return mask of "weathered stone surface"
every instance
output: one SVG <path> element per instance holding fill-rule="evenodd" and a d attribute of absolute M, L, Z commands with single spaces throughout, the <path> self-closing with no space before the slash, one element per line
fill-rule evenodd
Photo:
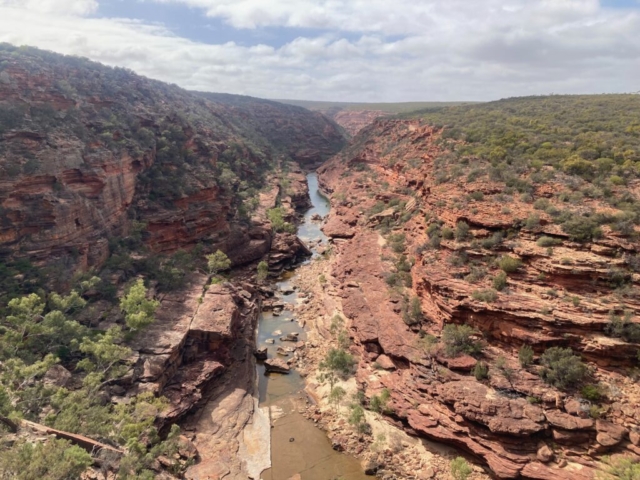
<path fill-rule="evenodd" d="M 607 421 L 598 419 L 595 424 L 597 432 L 598 432 L 596 438 L 597 442 L 604 447 L 611 447 L 616 445 L 626 438 L 628 430 L 620 425 L 616 425 Z"/>
<path fill-rule="evenodd" d="M 395 364 L 393 362 L 388 356 L 383 354 L 384 355 L 380 355 L 376 358 L 376 362 L 380 367 L 381 368 L 385 370 L 395 370 L 396 368 Z"/>
<path fill-rule="evenodd" d="M 270 372 L 287 374 L 290 372 L 290 368 L 288 364 L 283 360 L 279 358 L 274 358 L 266 360 L 264 363 L 267 371 Z"/>
<path fill-rule="evenodd" d="M 553 451 L 550 449 L 548 445 L 544 444 L 542 445 L 541 445 L 536 454 L 537 459 L 541 462 L 543 463 L 547 463 L 553 459 L 554 457 Z"/>
<path fill-rule="evenodd" d="M 593 428 L 594 424 L 593 419 L 585 419 L 573 416 L 562 412 L 558 410 L 550 410 L 544 412 L 547 420 L 552 426 L 567 430 L 580 430 Z"/>
<path fill-rule="evenodd" d="M 71 379 L 73 375 L 67 369 L 60 365 L 56 364 L 49 368 L 43 377 L 43 381 L 45 385 L 60 387 L 66 387 Z"/>

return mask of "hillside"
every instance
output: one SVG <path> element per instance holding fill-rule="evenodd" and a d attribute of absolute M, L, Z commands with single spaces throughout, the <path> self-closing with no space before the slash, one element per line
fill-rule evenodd
<path fill-rule="evenodd" d="M 320 115 L 298 108 L 250 98 L 196 94 L 138 76 L 126 70 L 109 68 L 86 60 L 6 45 L 0 47 L 0 134 L 3 140 L 0 146 L 0 201 L 3 221 L 0 227 L 1 253 L 5 258 L 26 258 L 42 264 L 70 258 L 84 268 L 102 265 L 109 253 L 109 238 L 128 234 L 132 219 L 147 225 L 143 241 L 155 251 L 173 251 L 208 238 L 214 247 L 237 241 L 232 231 L 248 218 L 257 191 L 266 186 L 266 178 L 282 160 L 296 160 L 306 168 L 317 164 L 339 149 L 344 141 L 335 124 Z"/>
<path fill-rule="evenodd" d="M 221 408 L 218 428 L 205 430 L 217 447 L 204 451 L 215 459 L 224 451 L 241 448 L 243 429 L 231 423 L 234 415 L 252 418 L 255 413 L 256 363 L 253 352 L 264 287 L 255 277 L 258 264 L 266 275 L 275 275 L 310 253 L 289 224 L 309 202 L 305 172 L 337 152 L 345 142 L 340 127 L 317 112 L 253 98 L 192 92 L 83 59 L 0 44 L 0 475 L 4 478 L 185 479 L 186 471 L 200 459 L 194 443 L 177 424 L 218 397 L 239 400 L 234 411 Z M 246 463 L 234 456 L 238 478 L 247 478 Z"/>
<path fill-rule="evenodd" d="M 394 119 L 379 119 L 359 133 L 347 148 L 319 169 L 321 183 L 331 195 L 333 209 L 323 228 L 336 244 L 322 271 L 326 281 L 324 305 L 335 301 L 348 320 L 359 358 L 356 380 L 370 403 L 414 434 L 463 448 L 487 465 L 497 478 L 587 479 L 606 468 L 606 455 L 623 453 L 635 459 L 640 452 L 637 374 L 640 343 L 639 297 L 640 173 L 640 95 L 514 98 L 486 104 L 429 109 Z M 383 392 L 389 399 L 380 407 Z"/>

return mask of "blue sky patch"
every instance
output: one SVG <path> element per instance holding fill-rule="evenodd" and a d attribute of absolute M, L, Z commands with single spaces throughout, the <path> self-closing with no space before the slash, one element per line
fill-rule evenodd
<path fill-rule="evenodd" d="M 361 35 L 356 33 L 317 29 L 281 27 L 265 27 L 253 29 L 238 29 L 226 24 L 223 20 L 206 16 L 203 10 L 181 5 L 145 2 L 134 0 L 100 0 L 98 10 L 94 16 L 98 18 L 123 18 L 140 20 L 145 22 L 162 24 L 176 35 L 197 42 L 209 44 L 223 44 L 231 41 L 242 46 L 251 46 L 259 44 L 263 44 L 279 48 L 300 37 L 312 38 L 326 35 L 330 35 L 353 41 L 359 39 Z"/>
<path fill-rule="evenodd" d="M 601 0 L 601 5 L 606 8 L 636 8 L 640 9 L 640 0 Z"/>

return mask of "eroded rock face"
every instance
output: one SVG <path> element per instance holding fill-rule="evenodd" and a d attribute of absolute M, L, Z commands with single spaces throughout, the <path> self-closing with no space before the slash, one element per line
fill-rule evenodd
<path fill-rule="evenodd" d="M 227 370 L 232 362 L 232 350 L 240 343 L 251 343 L 259 311 L 260 299 L 256 292 L 251 293 L 229 284 L 209 286 L 205 291 L 207 279 L 204 275 L 194 274 L 189 280 L 188 287 L 179 292 L 164 296 L 156 315 L 156 321 L 141 335 L 135 338 L 132 347 L 139 355 L 135 370 L 134 389 L 150 391 L 164 395 L 170 402 L 170 408 L 163 413 L 163 422 L 172 423 L 181 418 L 199 404 L 205 391 L 213 381 Z"/>
<path fill-rule="evenodd" d="M 252 262 L 270 250 L 270 230 L 246 227 L 237 210 L 245 200 L 238 196 L 240 181 L 258 190 L 268 185 L 274 152 L 283 152 L 305 166 L 315 165 L 339 150 L 345 141 L 338 126 L 321 114 L 293 106 L 232 95 L 197 94 L 88 61 L 69 60 L 60 55 L 25 49 L 18 52 L 1 51 L 0 107 L 6 113 L 0 122 L 0 256 L 5 257 L 26 257 L 38 264 L 66 261 L 81 269 L 103 265 L 109 253 L 108 239 L 129 234 L 133 217 L 144 225 L 142 241 L 155 252 L 170 252 L 206 241 L 216 248 L 232 252 L 235 263 Z M 303 192 L 295 181 L 295 171 L 291 173 L 294 202 L 303 202 Z"/>
<path fill-rule="evenodd" d="M 634 383 L 621 376 L 616 368 L 632 365 L 638 346 L 606 335 L 610 304 L 620 302 L 620 308 L 635 311 L 633 296 L 615 296 L 607 279 L 612 268 L 626 269 L 626 259 L 638 253 L 638 245 L 604 227 L 604 236 L 593 243 L 575 243 L 542 211 L 539 229 L 514 229 L 515 222 L 535 213 L 532 203 L 514 197 L 507 207 L 498 198 L 505 186 L 486 180 L 441 181 L 435 178 L 437 157 L 447 154 L 439 147 L 440 130 L 411 120 L 378 120 L 364 130 L 347 149 L 319 169 L 320 186 L 332 196 L 332 210 L 323 228 L 334 244 L 330 272 L 360 355 L 357 379 L 369 398 L 384 388 L 390 389 L 393 415 L 409 432 L 466 449 L 484 461 L 498 478 L 565 479 L 593 479 L 601 454 L 615 452 L 638 455 L 633 441 L 640 416 L 636 401 L 640 393 Z M 517 351 L 524 343 L 532 346 L 537 356 L 550 346 L 571 347 L 593 366 L 596 381 L 615 386 L 616 400 L 611 400 L 605 418 L 595 421 L 589 417 L 589 403 L 580 400 L 578 390 L 569 395 L 543 383 L 535 366 L 524 369 L 517 362 Z M 424 332 L 439 337 L 444 324 L 469 324 L 482 334 L 487 346 L 481 359 L 489 365 L 489 378 L 478 381 L 471 373 L 478 359 L 466 356 L 450 357 L 425 345 Z M 505 254 L 519 259 L 523 266 L 508 276 L 506 288 L 492 302 L 474 299 L 474 291 L 492 288 L 492 279 L 500 270 L 490 265 L 475 279 L 471 267 L 492 256 L 499 258 Z M 466 239 L 442 238 L 439 247 L 430 246 L 425 217 L 438 220 L 453 231 L 461 220 L 470 226 Z M 405 288 L 396 289 L 400 254 L 408 258 L 410 282 L 405 281 Z M 407 322 L 407 306 L 410 298 L 418 298 L 423 318 Z M 374 364 L 379 357 L 392 359 L 397 370 L 378 374 Z M 561 185 L 539 184 L 534 196 L 548 198 Z M 511 229 L 513 237 L 494 244 L 487 241 L 498 231 Z M 536 243 L 541 234 L 557 239 L 552 252 Z M 633 289 L 638 289 L 639 276 L 629 275 Z M 502 369 L 495 365 L 498 358 L 503 357 Z M 461 197 L 471 204 L 461 207 Z"/>

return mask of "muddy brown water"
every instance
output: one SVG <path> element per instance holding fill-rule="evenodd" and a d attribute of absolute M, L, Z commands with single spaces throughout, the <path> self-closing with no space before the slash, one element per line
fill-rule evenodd
<path fill-rule="evenodd" d="M 286 480 L 299 473 L 301 480 L 363 480 L 370 477 L 365 476 L 359 461 L 355 458 L 333 450 L 331 442 L 323 431 L 312 422 L 299 413 L 297 407 L 306 396 L 304 392 L 304 379 L 294 369 L 287 375 L 272 374 L 266 375 L 263 363 L 258 361 L 257 369 L 260 406 L 270 408 L 273 427 L 271 431 L 271 468 L 263 472 L 261 476 L 262 480 Z M 296 320 L 292 312 L 284 310 L 280 316 L 275 316 L 269 311 L 262 312 L 258 327 L 257 341 L 259 346 L 268 346 L 269 358 L 277 356 L 276 349 L 280 345 L 284 346 L 291 345 L 286 342 L 280 342 L 279 337 L 288 333 L 298 333 L 300 340 L 306 340 L 306 333 Z M 310 221 L 311 215 L 318 214 L 324 217 L 329 211 L 329 202 L 319 191 L 316 173 L 307 174 L 312 207 L 305 214 L 303 223 L 298 227 L 298 236 L 307 243 L 320 240 L 324 243 L 328 240 L 320 229 L 319 223 Z M 279 292 L 285 292 L 291 289 L 291 282 L 297 273 L 293 271 L 283 275 L 276 283 Z M 287 303 L 296 304 L 298 294 L 294 292 L 286 295 L 281 294 L 281 299 Z M 267 343 L 267 339 L 273 339 L 275 343 Z M 283 333 L 274 335 L 278 331 Z"/>

